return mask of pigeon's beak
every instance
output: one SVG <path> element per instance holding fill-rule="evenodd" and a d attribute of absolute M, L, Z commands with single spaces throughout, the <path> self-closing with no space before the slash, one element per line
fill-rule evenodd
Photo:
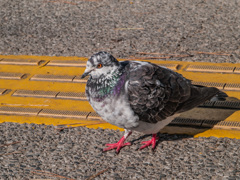
<path fill-rule="evenodd" d="M 89 76 L 89 72 L 90 74 L 92 70 L 93 72 L 94 68 L 90 68 L 92 69 L 86 69 L 84 73 L 82 74 L 81 79 L 85 78 L 88 74 Z"/>

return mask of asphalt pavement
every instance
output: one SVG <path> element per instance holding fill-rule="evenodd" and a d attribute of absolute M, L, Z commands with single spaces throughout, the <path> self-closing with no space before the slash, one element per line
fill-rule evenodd
<path fill-rule="evenodd" d="M 240 63 L 240 0 L 187 0 L 183 1 L 167 0 L 143 0 L 129 1 L 121 0 L 117 1 L 97 0 L 16 0 L 12 1 L 0 0 L 0 54 L 15 54 L 59 56 L 74 56 L 87 57 L 101 50 L 108 51 L 118 58 L 157 58 L 165 60 L 220 62 Z M 133 146 L 123 148 L 118 156 L 114 151 L 103 153 L 102 149 L 105 143 L 116 142 L 124 133 L 112 130 L 92 129 L 80 127 L 59 131 L 52 126 L 29 124 L 3 123 L 0 127 L 0 179 L 96 179 L 229 179 L 233 180 L 240 179 L 240 140 L 225 138 L 195 138 L 185 135 L 174 135 L 160 134 L 160 141 L 154 153 L 151 149 L 137 150 L 141 140 L 149 139 L 136 132 L 128 139 L 133 142 Z"/>
<path fill-rule="evenodd" d="M 212 62 L 240 62 L 240 0 L 187 0 L 183 1 L 167 0 L 139 0 L 133 1 L 119 0 L 121 1 L 107 0 L 18 0 L 11 1 L 5 0 L 0 0 L 0 54 L 16 54 L 62 56 L 80 56 L 88 57 L 94 53 L 103 50 L 111 53 L 118 58 L 143 57 L 139 52 L 148 53 L 156 53 L 167 54 L 184 55 L 190 55 L 187 57 L 170 57 L 165 60 L 211 61 Z M 149 57 L 154 55 L 147 54 L 145 57 Z M 154 56 L 163 56 L 158 54 Z"/>
<path fill-rule="evenodd" d="M 143 136 L 139 133 L 135 133 L 127 139 L 134 144 L 123 148 L 118 155 L 114 151 L 110 151 L 103 153 L 104 144 L 117 142 L 123 133 L 118 131 L 111 130 L 93 129 L 89 129 L 85 127 L 77 127 L 60 131 L 55 128 L 57 127 L 32 124 L 25 124 L 5 123 L 0 125 L 0 131 L 1 135 L 0 144 L 0 163 L 1 179 L 38 179 L 42 178 L 49 179 L 95 179 L 107 179 L 112 180 L 119 179 L 137 179 L 141 180 L 150 179 L 180 179 L 229 180 L 236 180 L 240 178 L 240 158 L 239 160 L 240 145 L 239 140 L 226 138 L 193 138 L 187 135 L 175 135 L 159 134 L 160 138 L 155 151 L 147 148 L 140 151 L 137 149 L 141 146 L 140 141 L 151 139 L 151 136 Z"/>

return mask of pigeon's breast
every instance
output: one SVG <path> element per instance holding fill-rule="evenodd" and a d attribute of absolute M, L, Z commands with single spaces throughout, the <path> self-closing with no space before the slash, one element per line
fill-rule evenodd
<path fill-rule="evenodd" d="M 121 93 L 115 96 L 114 95 L 107 97 L 102 101 L 97 101 L 92 98 L 89 99 L 90 103 L 93 108 L 103 119 L 111 124 L 112 124 L 125 129 L 130 129 L 138 126 L 139 122 L 138 120 L 139 120 L 138 116 L 134 114 L 133 110 L 131 108 L 126 96 L 124 93 Z"/>

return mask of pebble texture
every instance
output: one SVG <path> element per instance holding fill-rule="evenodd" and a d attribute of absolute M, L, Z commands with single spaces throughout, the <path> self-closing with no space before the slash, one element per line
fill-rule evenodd
<path fill-rule="evenodd" d="M 187 57 L 168 57 L 171 55 L 166 55 L 168 60 L 200 61 L 221 62 L 240 62 L 240 0 L 187 0 L 183 1 L 169 0 L 141 0 L 127 1 L 123 0 L 119 1 L 111 0 L 63 0 L 16 0 L 12 1 L 6 0 L 0 0 L 0 54 L 24 54 L 60 56 L 83 56 L 87 57 L 101 50 L 107 51 L 118 58 L 141 57 L 137 52 L 153 52 L 169 54 L 175 54 L 190 55 Z M 219 55 L 199 54 L 195 52 L 213 52 Z M 157 56 L 161 57 L 164 55 L 147 55 L 144 57 Z"/>
<path fill-rule="evenodd" d="M 42 178 L 65 179 L 91 179 L 92 176 L 97 175 L 95 179 L 141 179 L 210 179 L 232 179 L 230 180 L 240 179 L 240 140 L 225 138 L 195 138 L 185 135 L 174 135 L 160 134 L 160 139 L 154 152 L 150 149 L 137 150 L 140 146 L 140 141 L 152 138 L 149 136 L 143 136 L 138 133 L 133 133 L 128 140 L 132 141 L 133 145 L 123 148 L 118 155 L 113 151 L 103 153 L 102 149 L 105 143 L 112 143 L 118 141 L 124 132 L 100 129 L 96 130 L 83 127 L 77 127 L 60 131 L 53 126 L 29 124 L 4 123 L 0 125 L 0 179 L 29 179 L 33 178 L 38 179 Z M 104 169 L 106 171 L 101 173 Z"/>

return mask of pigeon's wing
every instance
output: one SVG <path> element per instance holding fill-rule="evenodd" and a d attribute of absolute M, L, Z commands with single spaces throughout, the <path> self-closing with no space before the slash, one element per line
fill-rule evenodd
<path fill-rule="evenodd" d="M 225 96 L 226 98 L 227 96 L 228 95 L 214 87 L 210 87 L 198 86 L 192 85 L 191 88 L 191 96 L 185 101 L 180 103 L 177 109 L 177 112 L 183 112 L 191 109 L 203 103 L 207 100 L 209 100 L 213 97 L 215 96 L 217 100 L 225 100 Z"/>
<path fill-rule="evenodd" d="M 151 63 L 141 62 L 134 61 L 129 63 L 129 78 L 127 86 L 129 101 L 130 105 L 133 110 L 139 117 L 141 121 L 152 123 L 156 123 L 172 115 L 177 112 L 182 112 L 190 109 L 202 103 L 213 96 L 219 91 L 215 88 L 209 88 L 205 87 L 201 88 L 192 85 L 190 81 L 186 79 L 181 75 L 169 69 Z"/>

